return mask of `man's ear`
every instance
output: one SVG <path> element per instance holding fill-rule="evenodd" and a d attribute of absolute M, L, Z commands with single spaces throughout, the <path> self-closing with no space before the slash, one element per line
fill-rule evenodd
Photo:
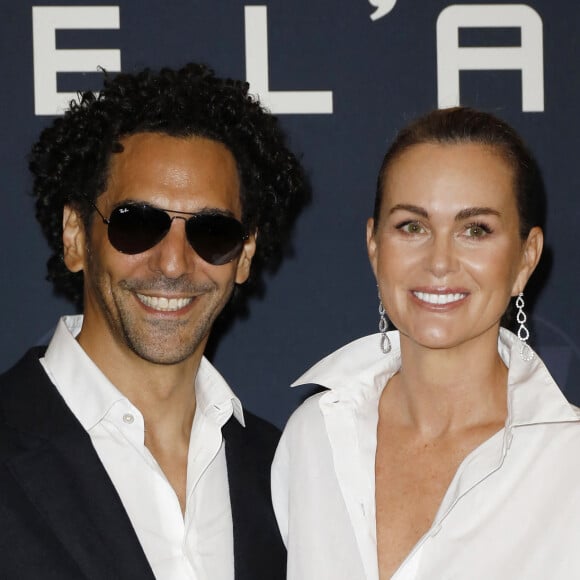
<path fill-rule="evenodd" d="M 86 241 L 86 234 L 83 221 L 78 211 L 70 205 L 65 205 L 63 212 L 63 258 L 66 266 L 72 272 L 78 272 L 83 270 L 85 263 Z"/>
<path fill-rule="evenodd" d="M 250 233 L 244 244 L 242 251 L 237 264 L 235 282 L 238 284 L 242 284 L 246 282 L 249 277 L 251 264 L 254 255 L 256 250 L 257 231 Z"/>

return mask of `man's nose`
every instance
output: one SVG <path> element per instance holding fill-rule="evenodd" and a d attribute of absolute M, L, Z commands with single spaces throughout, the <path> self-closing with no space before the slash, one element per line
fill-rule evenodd
<path fill-rule="evenodd" d="M 178 278 L 184 274 L 191 272 L 194 267 L 195 260 L 199 258 L 188 241 L 185 228 L 186 218 L 179 216 L 174 216 L 169 230 L 162 240 L 152 249 L 150 261 L 150 266 L 152 270 L 162 273 L 166 278 Z"/>

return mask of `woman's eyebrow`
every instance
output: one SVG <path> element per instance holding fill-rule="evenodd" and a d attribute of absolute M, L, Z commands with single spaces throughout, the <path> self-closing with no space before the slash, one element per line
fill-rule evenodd
<path fill-rule="evenodd" d="M 427 219 L 429 216 L 428 212 L 424 208 L 410 204 L 397 204 L 391 208 L 389 212 L 389 215 L 397 211 L 401 211 L 401 210 L 410 212 L 418 215 Z"/>
<path fill-rule="evenodd" d="M 499 217 L 501 216 L 500 212 L 495 209 L 488 207 L 473 207 L 464 209 L 457 213 L 455 217 L 455 221 L 459 221 L 481 215 L 494 215 Z"/>
<path fill-rule="evenodd" d="M 482 215 L 494 215 L 499 217 L 501 216 L 500 212 L 495 209 L 488 207 L 470 207 L 459 211 L 455 217 L 455 221 L 460 221 Z M 410 204 L 397 204 L 390 209 L 389 214 L 392 214 L 397 211 L 407 211 L 427 219 L 429 218 L 429 214 L 424 208 Z"/>

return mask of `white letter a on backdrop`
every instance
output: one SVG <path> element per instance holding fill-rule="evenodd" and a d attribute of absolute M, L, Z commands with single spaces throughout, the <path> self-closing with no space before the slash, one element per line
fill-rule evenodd
<path fill-rule="evenodd" d="M 452 5 L 443 10 L 437 20 L 438 105 L 442 108 L 460 104 L 460 86 L 459 75 L 461 70 L 521 70 L 522 78 L 522 111 L 544 111 L 543 42 L 543 33 L 542 20 L 536 11 L 524 4 L 487 5 L 481 3 L 471 5 Z M 519 28 L 521 32 L 521 46 L 479 47 L 459 47 L 459 28 Z"/>

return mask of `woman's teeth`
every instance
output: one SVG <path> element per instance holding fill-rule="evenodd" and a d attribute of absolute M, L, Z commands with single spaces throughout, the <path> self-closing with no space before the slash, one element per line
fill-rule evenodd
<path fill-rule="evenodd" d="M 467 295 L 464 293 L 434 294 L 430 293 L 420 292 L 412 292 L 419 300 L 426 302 L 430 304 L 439 305 L 443 305 L 453 303 L 462 299 Z"/>

